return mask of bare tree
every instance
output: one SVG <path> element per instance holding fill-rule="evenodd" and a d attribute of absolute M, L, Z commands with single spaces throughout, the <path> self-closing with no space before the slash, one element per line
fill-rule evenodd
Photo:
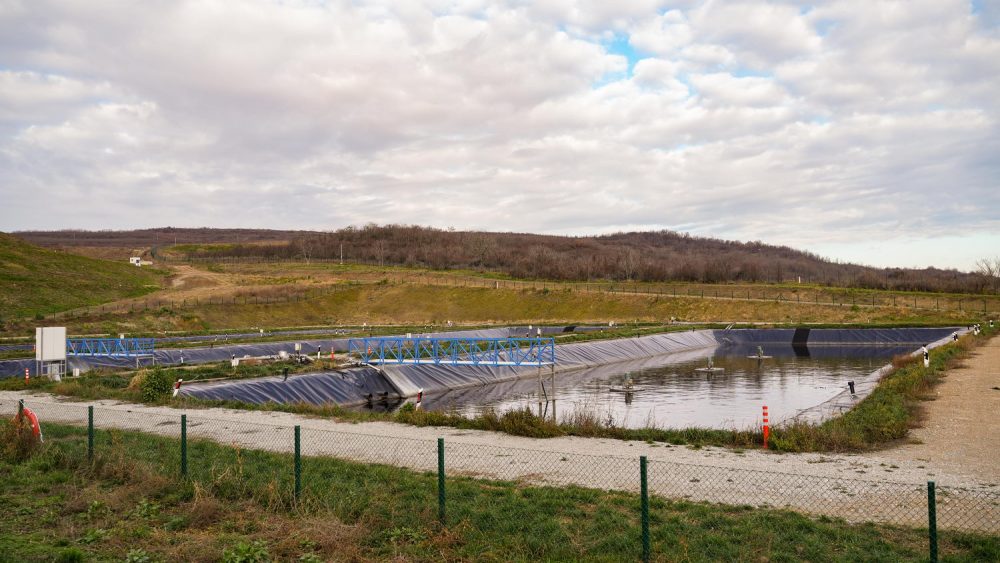
<path fill-rule="evenodd" d="M 374 242 L 373 246 L 375 253 L 377 259 L 380 267 L 384 267 L 385 261 L 385 257 L 387 245 L 384 239 L 379 239 Z"/>
<path fill-rule="evenodd" d="M 490 263 L 497 250 L 497 243 L 496 239 L 485 234 L 477 234 L 469 239 L 469 250 L 472 255 L 476 265 L 482 268 L 487 267 Z"/>
<path fill-rule="evenodd" d="M 315 254 L 320 245 L 319 244 L 316 237 L 310 237 L 305 237 L 301 239 L 299 245 L 301 254 L 306 263 L 309 264 L 311 259 Z"/>
<path fill-rule="evenodd" d="M 628 247 L 623 250 L 620 256 L 620 263 L 622 271 L 626 281 L 632 280 L 639 266 L 641 257 L 638 251 L 631 247 Z"/>
<path fill-rule="evenodd" d="M 991 290 L 996 294 L 1000 288 L 1000 256 L 992 258 L 984 258 L 977 261 L 976 264 L 977 272 L 985 278 L 988 285 Z"/>

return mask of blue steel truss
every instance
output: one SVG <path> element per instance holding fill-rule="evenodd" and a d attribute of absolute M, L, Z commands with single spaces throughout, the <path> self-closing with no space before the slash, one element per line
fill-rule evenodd
<path fill-rule="evenodd" d="M 348 340 L 349 353 L 359 356 L 363 363 L 379 365 L 390 364 L 427 364 L 517 366 L 534 366 L 551 365 L 555 363 L 555 338 L 499 338 L 495 339 L 471 338 L 427 338 L 374 337 Z"/>
<path fill-rule="evenodd" d="M 74 356 L 136 357 L 153 355 L 155 347 L 155 339 L 149 338 L 109 339 L 83 338 L 81 339 L 67 339 L 67 356 Z"/>

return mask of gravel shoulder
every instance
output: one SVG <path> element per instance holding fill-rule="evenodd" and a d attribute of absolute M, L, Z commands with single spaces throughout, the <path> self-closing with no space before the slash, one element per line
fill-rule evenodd
<path fill-rule="evenodd" d="M 967 474 L 985 482 L 1000 484 L 1000 337 L 995 337 L 978 349 L 960 366 L 949 371 L 942 382 L 932 392 L 932 399 L 925 403 L 922 426 L 911 431 L 908 442 L 885 452 L 883 456 L 910 464 L 926 465 L 944 473 Z"/>

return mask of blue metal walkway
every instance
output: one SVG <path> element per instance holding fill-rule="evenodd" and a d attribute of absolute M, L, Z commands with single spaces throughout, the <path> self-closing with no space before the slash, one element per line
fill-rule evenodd
<path fill-rule="evenodd" d="M 363 363 L 376 365 L 397 364 L 489 365 L 496 366 L 532 366 L 553 365 L 555 361 L 555 338 L 429 338 L 373 337 L 348 340 L 348 353 L 358 356 Z"/>
<path fill-rule="evenodd" d="M 82 338 L 78 339 L 67 339 L 67 356 L 95 356 L 118 357 L 135 357 L 152 356 L 155 349 L 155 339 L 149 338 L 109 339 L 91 338 Z"/>

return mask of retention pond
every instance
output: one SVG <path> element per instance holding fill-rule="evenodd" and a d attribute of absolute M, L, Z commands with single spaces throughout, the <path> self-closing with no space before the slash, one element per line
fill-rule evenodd
<path fill-rule="evenodd" d="M 676 331 L 633 338 L 581 342 L 557 345 L 554 365 L 507 367 L 501 365 L 448 363 L 417 364 L 385 360 L 374 365 L 297 375 L 291 378 L 274 377 L 185 385 L 179 394 L 204 399 L 288 403 L 336 404 L 350 408 L 394 409 L 404 402 L 420 402 L 420 408 L 476 415 L 489 408 L 499 412 L 526 407 L 562 421 L 583 417 L 626 427 L 746 429 L 760 424 L 762 407 L 768 406 L 772 425 L 793 418 L 815 422 L 839 415 L 864 397 L 876 386 L 894 355 L 915 353 L 923 344 L 932 349 L 958 335 L 953 327 L 882 329 L 768 329 Z M 463 337 L 501 339 L 525 334 L 517 327 L 452 334 Z M 272 354 L 289 343 L 238 346 Z M 190 355 L 230 354 L 230 350 L 183 350 Z M 321 343 L 325 349 L 339 349 L 347 341 Z M 847 390 L 851 381 L 855 382 L 857 396 Z M 164 361 L 175 352 L 162 351 Z"/>
<path fill-rule="evenodd" d="M 893 356 L 913 352 L 914 345 L 882 346 L 827 346 L 796 350 L 790 345 L 770 345 L 763 348 L 766 359 L 749 358 L 758 354 L 757 345 L 740 344 L 673 354 L 640 365 L 614 364 L 597 369 L 557 374 L 554 385 L 544 369 L 542 380 L 542 413 L 551 416 L 553 407 L 559 420 L 568 420 L 580 415 L 631 428 L 645 427 L 674 428 L 696 427 L 742 429 L 761 424 L 762 406 L 768 405 L 772 421 L 779 421 L 823 402 L 847 389 L 849 381 L 860 380 L 890 361 Z M 486 386 L 447 391 L 426 396 L 421 407 L 475 416 L 488 408 L 501 412 L 515 408 L 539 409 L 537 377 Z M 715 369 L 707 370 L 709 357 Z M 634 391 L 627 392 L 630 377 Z"/>

